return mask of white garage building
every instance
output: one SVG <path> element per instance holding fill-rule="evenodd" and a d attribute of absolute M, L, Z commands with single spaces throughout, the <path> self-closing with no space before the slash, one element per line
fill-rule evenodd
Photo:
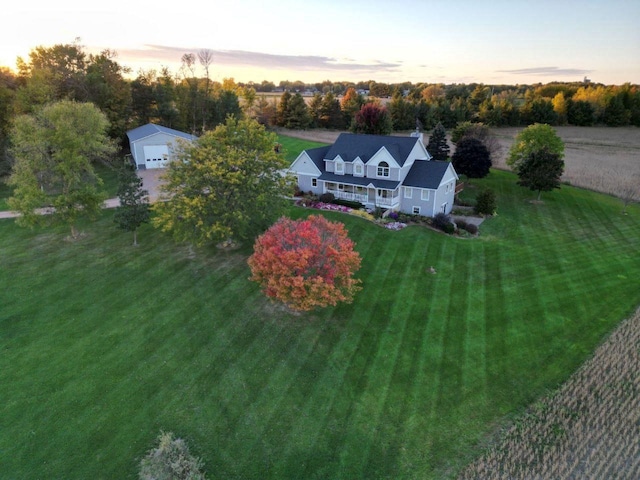
<path fill-rule="evenodd" d="M 127 132 L 130 144 L 131 154 L 138 170 L 147 169 L 164 168 L 171 159 L 174 148 L 178 139 L 193 141 L 197 139 L 195 136 L 173 129 L 150 123 L 131 130 Z"/>

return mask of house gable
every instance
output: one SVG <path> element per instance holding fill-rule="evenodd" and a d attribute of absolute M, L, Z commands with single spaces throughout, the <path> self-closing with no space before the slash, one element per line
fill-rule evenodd
<path fill-rule="evenodd" d="M 290 171 L 299 174 L 317 176 L 321 175 L 321 171 L 315 163 L 310 156 L 307 151 L 302 151 L 295 160 L 290 167 Z"/>

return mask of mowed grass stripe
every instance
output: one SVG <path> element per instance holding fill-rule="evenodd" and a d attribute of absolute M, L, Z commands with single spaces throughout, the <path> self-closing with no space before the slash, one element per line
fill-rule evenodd
<path fill-rule="evenodd" d="M 273 477 L 284 475 L 300 463 L 300 452 L 314 452 L 314 456 L 307 460 L 305 471 L 311 472 L 326 468 L 329 463 L 337 460 L 332 452 L 333 437 L 347 410 L 353 400 L 352 395 L 342 396 L 342 388 L 353 358 L 359 347 L 359 337 L 353 336 L 353 330 L 339 326 L 340 336 L 335 344 L 325 346 L 324 367 L 315 379 L 313 391 L 307 392 L 304 404 L 295 417 L 296 421 L 287 435 L 289 439 L 284 457 L 286 461 L 275 470 Z M 363 258 L 370 256 L 376 257 L 381 249 L 388 248 L 387 243 L 390 237 L 383 238 L 386 232 L 380 229 L 367 229 L 363 231 L 356 228 L 350 228 L 358 250 Z M 373 315 L 368 309 L 374 307 L 357 295 L 354 304 L 340 307 L 340 311 L 347 310 L 349 315 L 342 314 L 337 320 L 355 326 L 355 330 L 361 334 L 368 329 Z M 355 219 L 350 227 L 362 225 L 363 220 Z M 365 282 L 369 283 L 369 276 L 365 276 Z M 359 272 L 358 277 L 364 276 Z M 365 285 L 367 289 L 373 287 Z"/>
<path fill-rule="evenodd" d="M 358 340 L 357 349 L 348 368 L 347 373 L 352 389 L 349 395 L 352 399 L 344 418 L 344 439 L 339 448 L 340 454 L 340 477 L 345 478 L 356 478 L 361 474 L 362 458 L 373 439 L 373 424 L 368 421 L 375 410 L 375 386 L 373 382 L 374 366 L 380 351 L 380 341 L 392 320 L 390 313 L 391 304 L 390 299 L 395 295 L 396 287 L 394 279 L 389 279 L 390 273 L 395 271 L 394 267 L 400 254 L 397 248 L 384 248 L 384 243 L 380 242 L 374 246 L 380 253 L 376 252 L 369 261 L 374 267 L 368 276 L 368 285 L 372 295 L 366 297 L 367 302 L 356 315 L 366 323 Z M 390 246 L 397 246 L 396 242 L 391 243 L 389 232 L 384 232 L 380 239 L 385 238 Z"/>
<path fill-rule="evenodd" d="M 440 379 L 438 372 L 441 359 L 441 350 L 438 345 L 441 337 L 441 322 L 436 312 L 439 307 L 439 283 L 436 275 L 429 272 L 423 294 L 425 324 L 416 357 L 417 369 L 411 388 L 407 395 L 409 402 L 409 407 L 401 435 L 403 443 L 398 463 L 403 472 L 427 471 L 432 468 L 431 456 L 432 440 L 429 429 L 431 424 L 431 415 L 437 392 Z M 445 265 L 442 259 L 444 248 L 444 242 L 441 236 L 431 235 L 429 239 L 426 261 L 430 268 Z"/>
<path fill-rule="evenodd" d="M 392 309 L 394 324 L 381 343 L 379 350 L 382 354 L 376 367 L 378 380 L 371 383 L 385 386 L 384 394 L 378 394 L 377 417 L 372 417 L 370 422 L 375 424 L 375 436 L 367 455 L 363 455 L 362 478 L 376 478 L 397 476 L 402 470 L 399 464 L 403 443 L 402 433 L 410 411 L 409 404 L 411 391 L 414 384 L 419 363 L 418 353 L 427 323 L 425 314 L 427 307 L 422 295 L 426 286 L 430 283 L 428 243 L 423 241 L 426 232 L 422 231 L 403 253 L 405 262 L 397 266 L 405 273 L 398 283 L 398 293 L 395 297 Z"/>

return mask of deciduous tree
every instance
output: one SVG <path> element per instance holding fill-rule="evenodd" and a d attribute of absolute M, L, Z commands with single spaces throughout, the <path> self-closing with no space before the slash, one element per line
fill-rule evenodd
<path fill-rule="evenodd" d="M 114 215 L 114 220 L 118 227 L 124 231 L 133 232 L 133 245 L 137 246 L 137 229 L 144 223 L 149 223 L 150 211 L 148 197 L 148 191 L 143 189 L 143 183 L 133 167 L 134 166 L 128 165 L 123 168 L 119 174 L 118 196 L 120 204 Z"/>
<path fill-rule="evenodd" d="M 531 154 L 530 153 L 539 151 L 546 149 L 548 152 L 557 154 L 562 161 L 564 154 L 564 143 L 557 134 L 554 128 L 547 124 L 535 124 L 529 126 L 520 132 L 516 137 L 512 145 L 507 158 L 506 162 L 517 174 L 522 161 Z"/>
<path fill-rule="evenodd" d="M 79 103 L 65 100 L 47 106 L 32 115 L 17 116 L 12 133 L 12 149 L 15 165 L 8 183 L 14 187 L 14 196 L 9 199 L 10 208 L 23 214 L 16 222 L 23 225 L 33 225 L 42 221 L 56 221 L 70 225 L 72 238 L 77 236 L 75 225 L 80 217 L 94 218 L 100 210 L 105 197 L 102 187 L 102 181 L 97 175 L 92 165 L 92 160 L 113 154 L 115 148 L 106 135 L 109 124 L 105 115 L 91 103 Z M 37 208 L 49 206 L 54 208 L 52 215 L 38 215 Z"/>
<path fill-rule="evenodd" d="M 170 232 L 177 241 L 185 241 L 200 245 L 210 242 L 241 241 L 263 231 L 281 215 L 286 204 L 284 197 L 292 190 L 289 179 L 281 174 L 288 162 L 273 150 L 278 138 L 253 119 L 239 120 L 229 117 L 226 123 L 206 133 L 193 144 L 182 144 L 176 153 L 176 159 L 170 163 L 164 175 L 165 181 L 161 188 L 166 200 L 153 205 L 157 214 L 152 223 L 163 231 Z"/>
<path fill-rule="evenodd" d="M 362 282 L 354 277 L 355 272 L 359 269 L 361 261 L 359 254 L 354 250 L 354 243 L 349 239 L 343 224 L 329 221 L 324 217 L 312 215 L 306 219 L 294 220 L 283 217 L 256 240 L 253 254 L 248 261 L 252 273 L 251 280 L 258 282 L 267 296 L 279 300 L 294 310 L 305 311 L 345 302 L 350 303 Z"/>
<path fill-rule="evenodd" d="M 371 102 L 365 104 L 356 114 L 351 130 L 355 133 L 385 135 L 390 134 L 392 130 L 392 123 L 391 118 L 386 108 L 377 103 Z"/>
<path fill-rule="evenodd" d="M 560 188 L 560 179 L 564 169 L 564 162 L 558 153 L 550 151 L 547 147 L 541 149 L 530 151 L 522 161 L 517 171 L 519 178 L 518 184 L 534 191 L 538 191 L 538 201 L 542 191 L 550 191 L 556 188 Z"/>
<path fill-rule="evenodd" d="M 484 144 L 479 139 L 468 137 L 461 140 L 457 143 L 456 150 L 452 157 L 452 163 L 457 173 L 465 175 L 470 178 L 483 178 L 488 175 L 492 164 L 490 153 Z"/>

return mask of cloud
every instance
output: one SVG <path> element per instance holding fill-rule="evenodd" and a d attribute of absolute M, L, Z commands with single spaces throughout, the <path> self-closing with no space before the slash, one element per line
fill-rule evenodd
<path fill-rule="evenodd" d="M 285 55 L 237 50 L 209 50 L 213 56 L 213 65 L 260 68 L 267 69 L 302 70 L 348 72 L 398 72 L 402 62 L 387 62 L 376 60 L 365 62 L 358 62 L 352 59 L 339 59 L 322 56 Z M 183 54 L 190 53 L 197 53 L 202 48 L 186 48 L 158 45 L 146 45 L 142 48 L 118 50 L 118 55 L 121 60 L 133 62 L 152 61 L 176 64 L 180 62 Z"/>
<path fill-rule="evenodd" d="M 499 73 L 508 73 L 518 75 L 527 75 L 550 76 L 560 76 L 569 75 L 573 76 L 578 75 L 585 75 L 592 72 L 592 70 L 567 68 L 560 68 L 553 66 L 549 67 L 539 67 L 519 69 L 509 70 L 498 70 Z"/>

